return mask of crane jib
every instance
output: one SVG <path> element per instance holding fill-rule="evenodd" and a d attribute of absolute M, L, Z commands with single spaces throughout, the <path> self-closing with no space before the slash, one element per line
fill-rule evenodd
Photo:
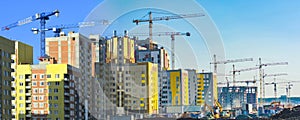
<path fill-rule="evenodd" d="M 18 21 L 17 25 L 19 26 L 29 23 L 33 21 L 33 17 L 29 17 L 27 18 L 26 18 L 22 20 Z"/>

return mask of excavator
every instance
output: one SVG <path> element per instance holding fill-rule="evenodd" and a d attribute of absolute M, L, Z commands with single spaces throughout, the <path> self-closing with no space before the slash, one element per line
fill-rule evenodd
<path fill-rule="evenodd" d="M 205 110 L 207 107 L 209 110 L 209 112 L 207 114 L 207 118 L 210 119 L 221 119 L 219 118 L 225 119 L 230 118 L 230 114 L 229 111 L 223 111 L 223 109 L 221 105 L 218 101 L 219 100 L 214 100 L 214 104 L 213 108 L 206 103 L 204 105 Z"/>

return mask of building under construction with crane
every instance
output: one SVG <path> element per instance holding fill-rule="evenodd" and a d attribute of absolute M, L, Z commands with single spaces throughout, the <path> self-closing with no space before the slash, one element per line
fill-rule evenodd
<path fill-rule="evenodd" d="M 40 56 L 40 64 L 34 65 L 15 65 L 16 71 L 12 73 L 20 86 L 14 86 L 13 92 L 19 91 L 15 96 L 13 103 L 12 117 L 8 116 L 3 117 L 15 119 L 28 119 L 32 118 L 41 119 L 107 119 L 107 116 L 120 115 L 134 115 L 139 114 L 148 115 L 164 113 L 168 113 L 169 108 L 176 106 L 184 108 L 190 105 L 211 108 L 220 107 L 224 109 L 235 110 L 235 114 L 254 113 L 260 108 L 262 108 L 265 95 L 265 85 L 274 85 L 274 92 L 275 100 L 277 97 L 277 84 L 287 84 L 286 90 L 287 96 L 287 103 L 289 103 L 290 91 L 293 81 L 289 82 L 277 82 L 265 83 L 264 78 L 270 76 L 274 77 L 287 74 L 264 74 L 263 67 L 275 65 L 286 65 L 286 62 L 276 63 L 269 63 L 263 64 L 259 58 L 259 63 L 256 67 L 236 70 L 235 65 L 233 65 L 232 75 L 233 79 L 225 83 L 217 82 L 217 64 L 227 64 L 240 62 L 253 61 L 252 58 L 218 61 L 215 54 L 213 58 L 214 72 L 205 72 L 199 73 L 193 69 L 185 69 L 176 68 L 175 63 L 175 36 L 190 36 L 191 32 L 153 32 L 153 22 L 167 20 L 199 17 L 206 16 L 203 14 L 182 14 L 169 16 L 155 17 L 152 16 L 154 12 L 147 13 L 149 19 L 136 19 L 132 22 L 138 25 L 143 22 L 149 22 L 149 34 L 140 33 L 138 34 L 131 34 L 124 30 L 124 36 L 117 36 L 116 30 L 111 38 L 105 38 L 99 35 L 92 35 L 88 38 L 79 33 L 71 32 L 64 34 L 63 29 L 94 26 L 95 22 L 87 22 L 70 25 L 55 26 L 46 28 L 46 22 L 50 17 L 54 15 L 58 16 L 60 11 L 56 10 L 52 12 L 43 12 L 4 27 L 0 30 L 9 30 L 14 27 L 20 26 L 40 19 L 40 29 L 36 28 L 32 29 L 33 33 L 40 34 L 41 49 Z M 259 81 L 238 81 L 235 79 L 236 73 L 252 70 L 259 70 Z M 171 45 L 171 50 L 167 51 L 164 46 L 160 46 L 153 41 L 153 36 L 170 36 Z M 47 38 L 45 37 L 46 31 L 53 31 L 55 36 Z M 140 36 L 149 36 L 149 38 L 142 40 L 137 39 Z M 250 86 L 247 84 L 259 82 L 259 86 Z M 228 86 L 217 88 L 217 84 L 224 84 Z M 237 83 L 246 83 L 248 86 L 238 86 Z M 64 112 L 59 112 L 60 109 L 64 109 Z M 179 112 L 185 112 L 182 108 Z M 194 111 L 200 112 L 200 108 Z"/>

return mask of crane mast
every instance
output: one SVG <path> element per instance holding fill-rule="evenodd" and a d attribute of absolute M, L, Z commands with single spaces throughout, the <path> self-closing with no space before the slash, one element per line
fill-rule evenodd
<path fill-rule="evenodd" d="M 262 61 L 260 57 L 259 60 L 259 65 L 257 65 L 259 68 L 259 73 L 260 87 L 260 97 L 259 106 L 262 107 L 263 101 L 262 102 L 263 94 L 263 90 L 264 84 L 263 84 L 264 82 L 263 77 L 264 79 L 263 71 L 262 67 L 268 66 L 283 65 L 288 65 L 288 62 L 284 62 L 270 63 L 262 64 Z"/>
<path fill-rule="evenodd" d="M 172 69 L 173 71 L 175 68 L 175 36 L 188 36 L 192 35 L 188 32 L 184 33 L 180 32 L 158 32 L 151 35 L 158 36 L 170 36 L 171 38 L 171 55 L 172 63 L 171 61 Z M 138 34 L 131 34 L 129 35 L 134 35 L 143 36 L 145 35 L 140 33 Z"/>
<path fill-rule="evenodd" d="M 38 13 L 32 16 L 19 21 L 3 27 L 1 28 L 2 32 L 4 30 L 10 30 L 12 28 L 27 24 L 37 20 L 40 20 L 40 29 L 45 29 L 46 23 L 46 21 L 50 19 L 50 16 L 56 15 L 54 16 L 58 17 L 59 13 L 59 12 L 60 11 L 56 10 L 52 12 L 46 12 Z M 42 58 L 47 57 L 48 57 L 45 53 L 45 31 L 41 31 L 40 38 L 40 60 L 42 60 Z"/>
<path fill-rule="evenodd" d="M 268 77 L 274 76 L 274 82 L 273 80 L 274 88 L 274 95 L 276 99 L 277 97 L 277 87 L 276 78 L 277 76 L 281 76 L 288 75 L 287 73 L 280 73 L 276 74 L 265 74 L 263 77 L 263 78 Z M 265 99 L 265 86 L 263 88 L 263 96 Z M 268 84 L 264 84 L 266 85 Z"/>

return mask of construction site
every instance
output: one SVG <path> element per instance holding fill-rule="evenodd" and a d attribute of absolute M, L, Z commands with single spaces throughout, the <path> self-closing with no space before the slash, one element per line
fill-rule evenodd
<path fill-rule="evenodd" d="M 103 34 L 95 34 L 89 31 L 88 35 L 81 33 L 81 29 L 92 29 L 98 26 L 110 26 L 115 22 L 107 19 L 80 22 L 73 24 L 48 25 L 48 21 L 55 21 L 54 16 L 58 17 L 60 13 L 65 11 L 55 10 L 51 12 L 41 12 L 2 27 L 0 32 L 13 32 L 17 28 L 21 30 L 23 26 L 38 22 L 40 26 L 32 26 L 31 30 L 39 40 L 39 46 L 33 46 L 22 40 L 11 40 L 4 37 L 0 37 L 0 60 L 1 80 L 8 83 L 0 86 L 3 93 L 0 97 L 5 103 L 0 104 L 1 113 L 0 118 L 4 120 L 51 119 L 61 120 L 65 119 L 80 120 L 167 120 L 176 119 L 180 120 L 197 119 L 296 119 L 300 117 L 300 98 L 295 95 L 291 95 L 291 91 L 299 85 L 300 81 L 283 79 L 290 74 L 284 71 L 279 73 L 266 71 L 271 68 L 276 69 L 276 66 L 289 66 L 288 61 L 264 62 L 264 57 L 257 56 L 246 58 L 228 59 L 219 54 L 210 52 L 208 57 L 209 63 L 202 65 L 187 68 L 179 65 L 187 61 L 182 61 L 176 51 L 180 51 L 178 43 L 182 39 L 186 42 L 190 41 L 195 31 L 155 31 L 156 24 L 162 23 L 166 25 L 173 24 L 181 20 L 197 20 L 201 22 L 202 18 L 210 17 L 205 13 L 168 14 L 157 10 L 149 11 L 143 16 L 137 13 L 133 19 L 127 18 L 135 27 L 146 25 L 146 30 L 137 33 L 115 27 L 111 35 Z M 34 48 L 40 50 L 38 57 L 33 56 Z M 160 44 L 157 39 L 167 41 L 168 45 Z M 244 79 L 244 73 L 254 78 Z M 208 66 L 213 69 L 205 70 L 201 66 Z M 201 55 L 198 59 L 203 59 Z M 272 79 L 271 83 L 268 78 Z"/>

